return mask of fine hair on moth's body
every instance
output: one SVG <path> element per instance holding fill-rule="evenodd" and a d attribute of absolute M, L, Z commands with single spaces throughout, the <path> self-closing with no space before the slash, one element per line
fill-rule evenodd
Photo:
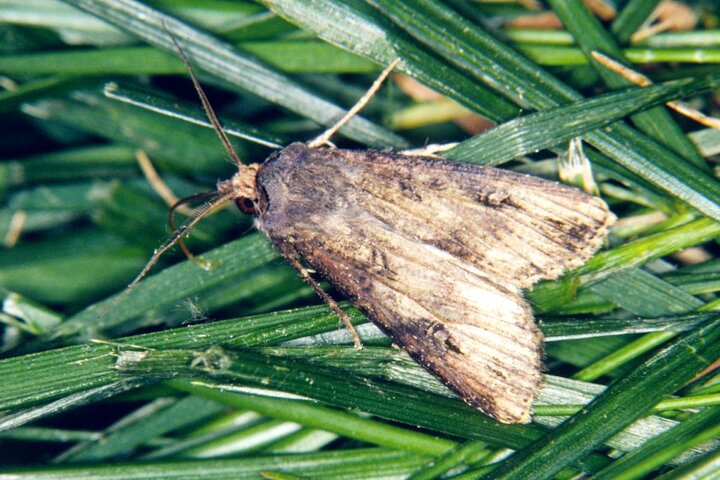
<path fill-rule="evenodd" d="M 338 123 L 310 143 L 294 143 L 277 152 L 261 164 L 241 165 L 205 96 L 184 53 L 173 37 L 213 126 L 239 169 L 231 179 L 219 182 L 213 198 L 188 220 L 155 254 L 131 285 L 132 289 L 166 250 L 179 241 L 202 217 L 226 201 L 235 201 L 242 211 L 256 216 L 256 223 L 288 261 L 341 318 L 361 346 L 348 317 L 310 275 L 310 268 L 323 276 L 401 347 L 467 402 L 503 423 L 529 423 L 532 400 L 539 388 L 542 376 L 543 338 L 520 291 L 541 279 L 555 279 L 567 269 L 581 265 L 601 246 L 614 217 L 604 202 L 573 187 L 501 169 L 453 162 L 441 158 L 384 151 L 337 149 L 329 143 L 330 136 L 365 104 L 398 61 L 387 67 L 365 96 Z"/>

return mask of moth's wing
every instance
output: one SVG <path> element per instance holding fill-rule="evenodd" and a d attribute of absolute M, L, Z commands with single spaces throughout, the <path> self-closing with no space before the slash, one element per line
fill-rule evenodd
<path fill-rule="evenodd" d="M 370 162 L 349 154 L 341 160 L 352 164 L 353 159 L 364 171 L 359 186 L 367 195 L 362 197 L 363 207 L 375 217 L 389 223 L 404 234 L 435 246 L 481 269 L 498 281 L 526 288 L 542 279 L 555 279 L 567 269 L 581 265 L 601 246 L 614 217 L 603 200 L 562 184 L 501 169 L 463 164 L 437 159 L 375 154 Z"/>
<path fill-rule="evenodd" d="M 579 264 L 599 246 L 611 217 L 602 201 L 566 187 L 498 170 L 393 154 L 308 149 L 302 145 L 292 145 L 268 162 L 257 175 L 262 197 L 259 224 L 285 255 L 302 258 L 343 292 L 402 347 L 469 402 L 503 422 L 528 422 L 532 399 L 541 379 L 542 338 L 519 291 L 539 278 L 554 278 L 566 267 Z"/>
<path fill-rule="evenodd" d="M 529 422 L 531 402 L 541 379 L 542 338 L 533 322 L 531 312 L 515 287 L 500 285 L 472 265 L 429 244 L 405 236 L 367 213 L 356 212 L 351 216 L 337 215 L 319 232 L 304 231 L 301 240 L 296 239 L 291 248 L 350 298 L 363 312 L 416 360 L 429 369 L 470 404 L 503 422 Z"/>

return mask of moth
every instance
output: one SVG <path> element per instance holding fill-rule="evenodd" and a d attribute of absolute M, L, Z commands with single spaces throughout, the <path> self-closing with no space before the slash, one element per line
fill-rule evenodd
<path fill-rule="evenodd" d="M 539 389 L 542 373 L 543 337 L 521 292 L 541 279 L 555 279 L 567 269 L 581 265 L 601 246 L 614 217 L 603 200 L 565 185 L 496 168 L 456 163 L 441 158 L 387 151 L 337 149 L 328 142 L 330 137 L 375 91 L 394 65 L 389 66 L 368 92 L 339 123 L 312 142 L 292 144 L 275 153 L 262 164 L 243 165 L 234 152 L 177 42 L 208 116 L 239 170 L 231 179 L 219 182 L 211 200 L 186 222 L 155 254 L 131 287 L 144 276 L 158 258 L 208 212 L 226 201 L 234 201 L 244 212 L 255 215 L 256 223 L 293 267 L 310 283 L 359 340 L 347 316 L 311 276 L 311 269 L 322 275 L 407 353 L 473 406 L 503 423 L 529 423 L 532 399 Z"/>

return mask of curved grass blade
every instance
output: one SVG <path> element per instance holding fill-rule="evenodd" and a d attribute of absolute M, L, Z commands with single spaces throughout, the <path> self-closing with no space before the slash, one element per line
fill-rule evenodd
<path fill-rule="evenodd" d="M 633 113 L 665 102 L 677 96 L 693 95 L 716 87 L 720 82 L 720 76 L 693 81 L 689 79 L 678 84 L 666 84 L 665 88 L 650 92 L 645 88 L 636 88 L 623 92 L 612 93 L 577 102 L 568 106 L 558 107 L 527 115 L 507 122 L 464 141 L 444 154 L 447 158 L 472 163 L 480 162 L 489 165 L 495 165 L 557 145 L 570 139 L 601 127 Z"/>
<path fill-rule="evenodd" d="M 104 92 L 107 97 L 128 104 L 190 123 L 212 129 L 213 127 L 200 107 L 192 107 L 175 99 L 171 99 L 155 94 L 150 95 L 135 88 L 114 83 L 105 84 Z M 244 123 L 223 118 L 221 123 L 227 135 L 247 140 L 274 149 L 280 148 L 286 143 L 280 138 L 268 132 L 263 131 Z"/>

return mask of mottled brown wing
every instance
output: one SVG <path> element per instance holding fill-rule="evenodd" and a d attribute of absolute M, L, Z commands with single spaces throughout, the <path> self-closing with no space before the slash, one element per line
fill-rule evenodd
<path fill-rule="evenodd" d="M 519 290 L 542 278 L 555 278 L 566 268 L 581 264 L 599 247 L 612 217 L 602 200 L 558 184 L 502 170 L 458 164 L 447 161 L 387 153 L 313 149 L 294 143 L 264 164 L 256 179 L 261 195 L 258 223 L 285 255 L 302 258 L 344 293 L 407 352 L 473 405 L 504 422 L 528 422 L 530 407 L 541 378 L 542 337 Z"/>

